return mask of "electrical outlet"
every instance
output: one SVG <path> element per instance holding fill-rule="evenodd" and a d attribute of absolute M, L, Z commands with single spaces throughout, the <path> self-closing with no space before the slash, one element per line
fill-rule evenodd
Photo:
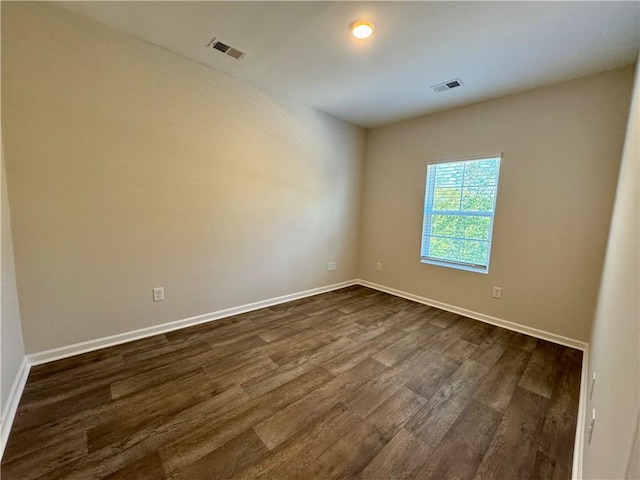
<path fill-rule="evenodd" d="M 376 265 L 376 270 L 378 271 L 382 271 L 382 264 L 381 262 L 377 262 Z"/>
<path fill-rule="evenodd" d="M 164 288 L 162 287 L 156 287 L 158 288 L 153 288 L 153 300 L 154 302 L 163 301 L 164 299 Z"/>
<path fill-rule="evenodd" d="M 502 289 L 503 288 L 494 286 L 492 294 L 493 298 L 500 299 L 501 297 L 501 293 Z"/>
<path fill-rule="evenodd" d="M 327 270 L 329 271 L 333 271 L 337 270 L 337 263 L 335 262 L 329 262 L 327 265 Z"/>

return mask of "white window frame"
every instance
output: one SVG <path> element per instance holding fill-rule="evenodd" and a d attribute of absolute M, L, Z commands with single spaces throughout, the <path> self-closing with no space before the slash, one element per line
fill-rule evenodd
<path fill-rule="evenodd" d="M 493 231 L 495 224 L 495 217 L 499 184 L 499 180 L 503 157 L 502 152 L 493 154 L 476 155 L 462 158 L 448 159 L 427 162 L 425 169 L 425 192 L 422 206 L 423 224 L 421 232 L 420 253 L 420 262 L 422 263 L 467 271 L 479 273 L 488 274 L 489 270 L 493 236 Z M 432 215 L 425 216 L 425 212 L 430 189 L 427 183 L 429 166 L 433 165 L 451 163 L 456 163 L 480 160 L 485 159 L 498 159 L 499 163 L 498 168 L 498 173 L 496 177 L 496 192 L 493 205 L 493 212 L 489 213 L 483 212 L 475 212 L 474 215 L 479 216 L 486 216 L 491 218 L 491 225 L 488 242 L 487 265 L 479 265 L 429 257 L 423 257 L 422 253 L 424 249 L 425 233 L 430 225 Z M 431 199 L 431 208 L 433 205 L 433 199 Z M 466 216 L 463 212 L 461 215 Z"/>

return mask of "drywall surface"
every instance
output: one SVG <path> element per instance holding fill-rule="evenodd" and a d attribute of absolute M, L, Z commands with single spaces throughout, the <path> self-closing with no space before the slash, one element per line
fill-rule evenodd
<path fill-rule="evenodd" d="M 368 132 L 359 266 L 360 278 L 410 293 L 581 341 L 588 341 L 597 295 L 627 119 L 633 71 L 627 68 L 408 121 Z M 489 274 L 476 273 L 420 263 L 420 251 L 426 163 L 500 152 L 504 154 L 501 167 Z M 492 299 L 492 286 L 502 287 L 502 299 Z M 382 271 L 376 271 L 376 262 L 382 262 Z"/>
<path fill-rule="evenodd" d="M 9 203 L 7 193 L 4 159 L 3 152 L 0 156 L 0 187 L 1 205 L 0 228 L 0 241 L 1 245 L 0 256 L 1 271 L 0 276 L 0 360 L 1 369 L 0 374 L 0 412 L 4 412 L 9 394 L 14 383 L 25 354 L 20 318 L 20 314 L 16 284 Z"/>
<path fill-rule="evenodd" d="M 270 97 L 229 76 L 49 4 L 27 3 L 2 3 L 2 104 L 7 172 L 14 230 L 16 269 L 26 349 L 30 353 L 150 326 L 352 279 L 356 275 L 358 228 L 365 131 L 315 110 Z M 165 288 L 165 302 L 152 302 L 152 287 Z M 329 261 L 337 261 L 337 271 L 327 272 Z"/>
<path fill-rule="evenodd" d="M 592 409 L 596 409 L 596 422 L 590 444 L 586 431 L 583 467 L 583 478 L 603 479 L 640 478 L 640 470 L 637 438 L 640 407 L 640 225 L 640 150 L 639 137 L 640 127 L 639 90 L 640 70 L 636 70 L 636 78 L 610 233 L 596 314 L 590 342 L 589 377 L 596 371 L 596 380 L 592 395 L 587 404 L 588 423 Z"/>

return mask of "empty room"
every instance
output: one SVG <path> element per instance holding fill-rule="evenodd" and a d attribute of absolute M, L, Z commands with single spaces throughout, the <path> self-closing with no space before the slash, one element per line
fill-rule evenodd
<path fill-rule="evenodd" d="M 58 479 L 515 479 L 640 479 L 640 193 L 639 100 L 640 2 L 606 2 L 93 1 L 61 2 L 1 1 L 1 118 L 0 475 L 3 480 Z"/>

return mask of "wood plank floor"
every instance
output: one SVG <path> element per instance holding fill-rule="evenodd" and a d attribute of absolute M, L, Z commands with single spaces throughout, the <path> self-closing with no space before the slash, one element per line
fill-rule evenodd
<path fill-rule="evenodd" d="M 577 414 L 582 356 L 581 352 L 362 287 L 356 286 L 66 359 L 32 368 L 1 465 L 2 479 L 215 479 L 219 478 L 304 479 L 358 478 L 493 479 L 570 479 Z"/>

